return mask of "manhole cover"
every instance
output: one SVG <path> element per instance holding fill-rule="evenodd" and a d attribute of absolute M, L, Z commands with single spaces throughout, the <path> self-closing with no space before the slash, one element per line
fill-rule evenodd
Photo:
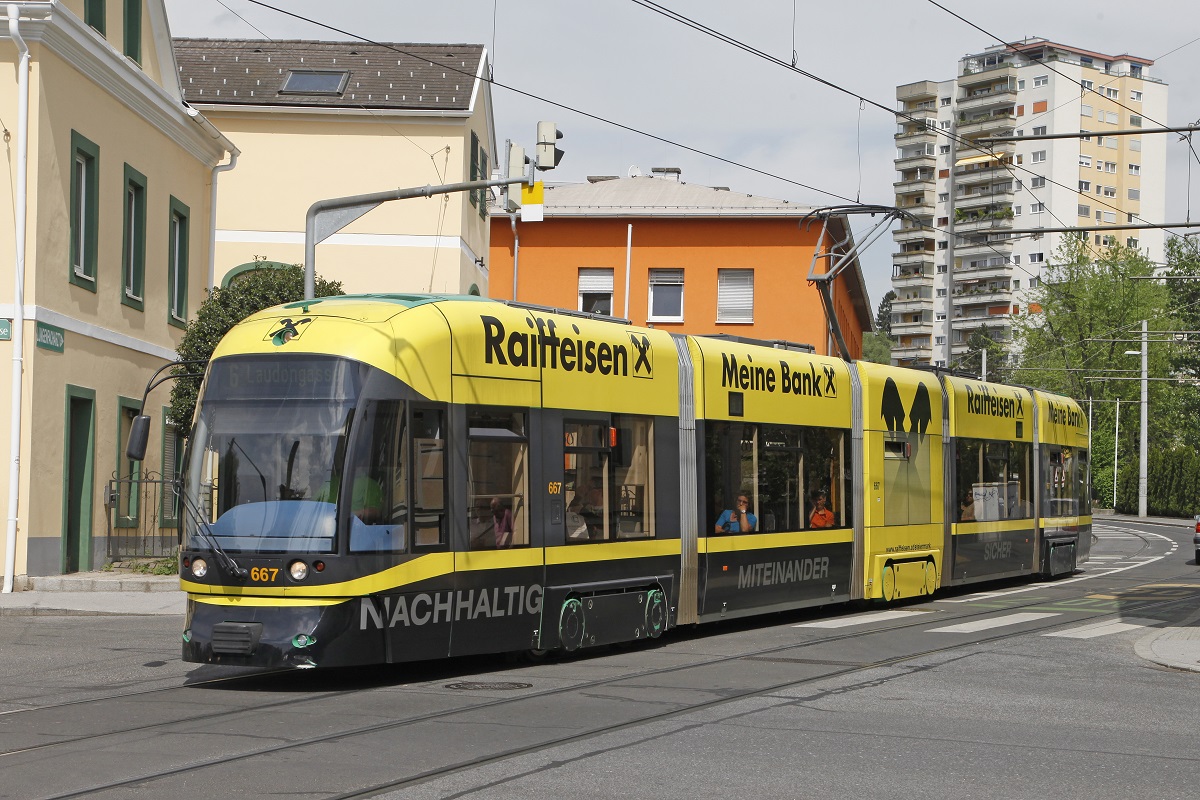
<path fill-rule="evenodd" d="M 533 684 L 521 682 L 460 682 L 446 685 L 446 688 L 454 690 L 472 691 L 477 690 L 515 690 L 531 688 Z"/>

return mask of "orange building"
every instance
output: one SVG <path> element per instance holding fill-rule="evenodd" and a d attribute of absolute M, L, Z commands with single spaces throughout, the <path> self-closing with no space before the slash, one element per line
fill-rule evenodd
<path fill-rule="evenodd" d="M 543 221 L 528 222 L 493 209 L 489 254 L 489 297 L 607 314 L 668 330 L 698 334 L 724 334 L 766 340 L 782 340 L 813 345 L 818 354 L 837 354 L 817 288 L 806 281 L 822 225 L 800 223 L 811 207 L 681 182 L 678 168 L 655 168 L 653 177 L 590 177 L 588 183 L 545 187 Z M 834 307 L 851 356 L 861 357 L 863 333 L 872 330 L 872 314 L 859 264 L 855 261 L 834 280 Z M 842 217 L 832 219 L 826 245 L 846 238 L 847 221 Z M 822 259 L 817 270 L 824 273 L 829 259 Z"/>

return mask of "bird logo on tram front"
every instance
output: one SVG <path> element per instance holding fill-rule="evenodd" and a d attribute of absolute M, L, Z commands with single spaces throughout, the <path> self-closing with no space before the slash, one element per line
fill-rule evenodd
<path fill-rule="evenodd" d="M 264 339 L 269 339 L 275 346 L 280 346 L 300 337 L 312 319 L 306 318 L 295 320 L 291 318 L 285 318 L 280 320 L 276 329 L 268 333 Z"/>

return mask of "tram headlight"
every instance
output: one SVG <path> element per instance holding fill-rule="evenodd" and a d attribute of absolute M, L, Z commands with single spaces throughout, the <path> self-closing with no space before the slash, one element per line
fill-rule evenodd
<path fill-rule="evenodd" d="M 305 562 L 297 560 L 292 562 L 289 566 L 289 573 L 292 579 L 296 581 L 302 581 L 308 576 L 308 566 Z"/>
<path fill-rule="evenodd" d="M 208 568 L 205 560 L 201 558 L 196 558 L 192 560 L 191 567 L 191 572 L 194 577 L 199 578 L 203 578 L 207 573 Z"/>

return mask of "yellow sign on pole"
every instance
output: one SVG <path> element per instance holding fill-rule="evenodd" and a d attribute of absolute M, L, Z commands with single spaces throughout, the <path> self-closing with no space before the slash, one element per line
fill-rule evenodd
<path fill-rule="evenodd" d="M 540 180 L 531 185 L 521 184 L 521 219 L 525 222 L 543 221 L 544 195 L 544 185 Z"/>

